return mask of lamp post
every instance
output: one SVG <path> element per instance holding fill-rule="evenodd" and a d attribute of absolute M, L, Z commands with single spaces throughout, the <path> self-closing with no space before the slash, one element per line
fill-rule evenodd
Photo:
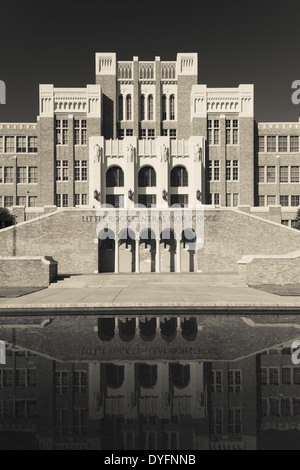
<path fill-rule="evenodd" d="M 198 189 L 196 193 L 196 197 L 198 201 L 201 201 L 201 191 Z"/>
<path fill-rule="evenodd" d="M 166 190 L 164 189 L 162 192 L 162 197 L 166 202 L 168 194 Z"/>
<path fill-rule="evenodd" d="M 99 202 L 100 202 L 101 198 L 101 193 L 99 192 L 95 189 L 94 192 L 94 199 Z"/>
<path fill-rule="evenodd" d="M 133 199 L 134 194 L 132 190 L 130 189 L 128 192 L 128 199 L 132 201 Z"/>

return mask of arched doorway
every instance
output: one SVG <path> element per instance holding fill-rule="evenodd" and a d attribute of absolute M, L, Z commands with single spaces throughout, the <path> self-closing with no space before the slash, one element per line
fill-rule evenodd
<path fill-rule="evenodd" d="M 123 384 L 124 382 L 124 366 L 113 364 L 106 364 L 105 370 L 105 374 L 106 382 L 107 386 L 112 389 L 116 389 L 120 388 Z"/>
<path fill-rule="evenodd" d="M 139 245 L 140 253 L 139 260 L 140 258 L 140 272 L 150 273 L 151 272 L 155 272 L 155 267 L 156 245 L 156 239 L 154 231 L 150 229 L 143 229 L 140 235 L 140 241 Z"/>
<path fill-rule="evenodd" d="M 158 376 L 157 365 L 147 364 L 139 364 L 138 367 L 138 377 L 140 385 L 145 389 L 154 388 L 157 382 L 158 378 Z"/>
<path fill-rule="evenodd" d="M 181 272 L 197 272 L 196 250 L 196 246 L 197 238 L 195 231 L 191 228 L 186 228 L 182 233 L 181 243 L 182 245 L 182 251 Z"/>
<path fill-rule="evenodd" d="M 188 364 L 184 364 L 174 363 L 175 364 L 170 364 L 170 378 L 171 382 L 176 388 L 180 389 L 184 388 L 188 386 L 190 381 L 190 367 Z"/>
<path fill-rule="evenodd" d="M 173 229 L 166 229 L 162 231 L 160 245 L 161 245 L 160 256 L 160 260 L 161 260 L 160 264 L 161 272 L 175 272 L 175 265 L 176 243 Z"/>
<path fill-rule="evenodd" d="M 136 260 L 135 253 L 135 235 L 133 231 L 129 229 L 124 229 L 120 232 L 119 239 L 119 269 L 120 273 L 131 273 L 136 271 L 135 265 Z"/>
<path fill-rule="evenodd" d="M 98 236 L 99 241 L 98 244 L 98 273 L 107 273 L 115 271 L 115 236 L 114 232 L 109 229 L 103 229 Z"/>

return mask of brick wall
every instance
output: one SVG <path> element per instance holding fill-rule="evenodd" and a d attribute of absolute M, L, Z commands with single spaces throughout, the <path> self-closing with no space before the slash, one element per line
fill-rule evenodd
<path fill-rule="evenodd" d="M 0 257 L 0 282 L 2 287 L 48 287 L 51 282 L 57 275 L 57 264 L 51 258 L 39 257 L 32 258 L 28 257 Z"/>
<path fill-rule="evenodd" d="M 244 256 L 239 262 L 239 271 L 248 285 L 275 284 L 294 284 L 300 282 L 300 250 L 290 254 L 280 256 L 262 256 L 258 257 Z"/>

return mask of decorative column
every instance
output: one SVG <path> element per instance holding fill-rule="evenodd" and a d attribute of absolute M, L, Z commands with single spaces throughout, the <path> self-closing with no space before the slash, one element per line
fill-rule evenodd
<path fill-rule="evenodd" d="M 139 238 L 136 238 L 135 241 L 135 271 L 136 273 L 140 273 L 140 261 L 139 244 Z"/>
<path fill-rule="evenodd" d="M 155 269 L 156 273 L 159 273 L 160 271 L 160 238 L 156 239 L 156 250 L 155 265 Z"/>
<path fill-rule="evenodd" d="M 118 236 L 116 236 L 115 241 L 115 273 L 119 273 L 119 240 Z"/>
<path fill-rule="evenodd" d="M 176 253 L 177 257 L 176 264 L 176 272 L 179 273 L 181 272 L 181 241 L 182 240 L 178 239 L 176 241 Z"/>

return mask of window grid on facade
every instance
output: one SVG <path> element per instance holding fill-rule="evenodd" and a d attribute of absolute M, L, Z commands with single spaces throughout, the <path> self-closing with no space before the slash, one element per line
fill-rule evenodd
<path fill-rule="evenodd" d="M 291 183 L 299 183 L 299 166 L 291 166 L 290 171 L 290 179 Z"/>
<path fill-rule="evenodd" d="M 242 433 L 242 409 L 240 408 L 230 408 L 229 411 L 229 420 L 228 431 L 229 435 L 240 436 Z"/>
<path fill-rule="evenodd" d="M 267 152 L 276 152 L 276 136 L 267 136 Z"/>
<path fill-rule="evenodd" d="M 55 374 L 55 381 L 56 393 L 59 394 L 66 394 L 68 391 L 68 372 L 64 371 L 56 371 Z"/>
<path fill-rule="evenodd" d="M 13 175 L 13 167 L 4 167 L 4 183 L 8 184 L 12 184 L 14 180 Z"/>
<path fill-rule="evenodd" d="M 287 166 L 280 166 L 280 183 L 288 183 L 289 181 L 289 167 Z"/>
<path fill-rule="evenodd" d="M 62 160 L 57 160 L 56 163 L 56 181 L 68 181 L 69 177 L 69 168 L 68 161 L 66 160 L 60 161 Z"/>
<path fill-rule="evenodd" d="M 84 119 L 76 119 L 74 123 L 74 141 L 75 145 L 87 145 L 87 121 Z"/>
<path fill-rule="evenodd" d="M 228 120 L 227 118 L 226 123 L 226 145 L 238 145 L 238 120 L 234 119 L 235 120 Z"/>
<path fill-rule="evenodd" d="M 238 181 L 239 177 L 239 164 L 238 160 L 227 160 L 226 163 L 226 181 Z"/>
<path fill-rule="evenodd" d="M 179 205 L 180 207 L 184 207 L 188 205 L 188 194 L 181 194 L 179 195 L 171 195 L 171 206 L 175 205 Z"/>
<path fill-rule="evenodd" d="M 265 150 L 265 137 L 263 136 L 259 136 L 258 140 L 259 146 L 259 147 L 258 151 L 260 152 L 264 152 Z"/>
<path fill-rule="evenodd" d="M 229 375 L 228 379 L 229 383 L 229 392 L 232 393 L 240 393 L 242 390 L 242 374 L 241 370 L 229 370 Z"/>
<path fill-rule="evenodd" d="M 14 153 L 15 151 L 15 137 L 7 136 L 9 137 L 5 137 L 5 153 Z"/>
<path fill-rule="evenodd" d="M 122 194 L 118 195 L 106 195 L 106 203 L 110 205 L 115 208 L 124 208 L 124 195 Z"/>
<path fill-rule="evenodd" d="M 74 392 L 77 393 L 87 393 L 87 372 L 85 371 L 75 371 L 74 374 Z"/>
<path fill-rule="evenodd" d="M 57 194 L 56 197 L 56 206 L 59 207 L 68 207 L 68 194 Z"/>
<path fill-rule="evenodd" d="M 4 196 L 4 207 L 12 207 L 13 205 L 13 196 Z"/>
<path fill-rule="evenodd" d="M 212 393 L 222 393 L 223 391 L 223 371 L 221 370 L 213 370 L 212 373 Z"/>
<path fill-rule="evenodd" d="M 187 187 L 188 185 L 188 173 L 185 167 L 176 167 L 172 169 L 171 174 L 171 187 Z"/>
<path fill-rule="evenodd" d="M 38 152 L 37 137 L 35 136 L 31 136 L 29 137 L 28 138 L 28 153 L 36 153 Z"/>
<path fill-rule="evenodd" d="M 213 161 L 209 161 L 208 176 L 209 180 L 212 181 L 219 181 L 220 179 L 220 164 L 219 160 L 211 160 Z"/>
<path fill-rule="evenodd" d="M 27 137 L 25 136 L 17 136 L 17 153 L 26 153 L 27 151 Z"/>
<path fill-rule="evenodd" d="M 175 97 L 176 96 L 172 95 L 170 97 L 170 120 L 175 120 Z"/>
<path fill-rule="evenodd" d="M 298 195 L 292 195 L 291 198 L 291 206 L 294 207 L 298 207 L 300 204 L 300 196 Z"/>
<path fill-rule="evenodd" d="M 287 195 L 281 195 L 280 198 L 280 205 L 285 207 L 289 206 L 289 196 Z"/>
<path fill-rule="evenodd" d="M 290 152 L 299 152 L 299 136 L 290 136 Z"/>
<path fill-rule="evenodd" d="M 152 205 L 156 205 L 156 195 L 139 195 L 138 198 L 138 204 L 140 204 L 146 207 L 147 208 L 151 208 Z"/>
<path fill-rule="evenodd" d="M 87 204 L 87 194 L 75 194 L 75 206 L 86 206 Z"/>
<path fill-rule="evenodd" d="M 75 181 L 87 181 L 87 160 L 76 160 L 75 163 L 75 171 L 74 173 Z"/>
<path fill-rule="evenodd" d="M 278 136 L 278 152 L 287 152 L 288 150 L 288 140 L 287 136 Z"/>
<path fill-rule="evenodd" d="M 124 187 L 124 174 L 123 170 L 119 167 L 114 166 L 108 169 L 106 175 L 106 186 L 109 187 Z"/>
<path fill-rule="evenodd" d="M 126 98 L 126 120 L 132 120 L 132 100 L 131 95 L 127 95 Z"/>
<path fill-rule="evenodd" d="M 68 120 L 56 120 L 56 145 L 68 145 Z"/>
<path fill-rule="evenodd" d="M 222 437 L 223 435 L 223 408 L 219 408 L 213 407 L 211 411 L 210 426 L 210 434 L 214 436 L 218 436 Z"/>
<path fill-rule="evenodd" d="M 144 167 L 139 171 L 138 180 L 138 186 L 141 187 L 155 187 L 156 185 L 156 173 L 153 167 Z"/>
<path fill-rule="evenodd" d="M 276 181 L 276 167 L 274 166 L 267 166 L 267 183 L 275 183 Z"/>
<path fill-rule="evenodd" d="M 267 195 L 267 206 L 276 205 L 276 196 L 274 195 Z"/>

